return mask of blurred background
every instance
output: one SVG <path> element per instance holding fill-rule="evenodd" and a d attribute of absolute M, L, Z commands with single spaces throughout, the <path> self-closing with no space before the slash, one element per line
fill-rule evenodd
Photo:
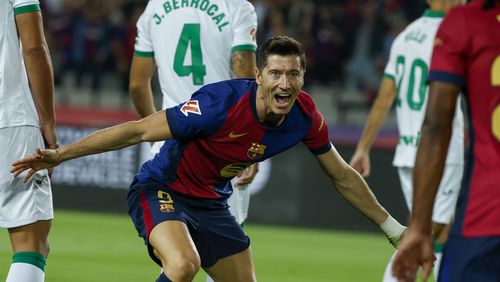
<path fill-rule="evenodd" d="M 252 195 L 248 220 L 245 229 L 251 237 L 258 278 L 262 281 L 380 281 L 386 263 L 393 251 L 377 228 L 340 198 L 306 147 L 301 144 L 261 165 L 258 179 L 251 185 Z M 258 18 L 258 45 L 273 35 L 290 35 L 303 42 L 307 57 L 307 70 L 304 90 L 310 93 L 328 122 L 331 141 L 346 161 L 350 160 L 379 86 L 392 41 L 407 24 L 421 15 L 426 7 L 426 1 L 378 0 L 253 0 Z M 41 0 L 46 35 L 52 55 L 55 77 L 59 144 L 66 145 L 98 129 L 138 118 L 128 94 L 128 75 L 134 47 L 136 22 L 148 1 L 142 0 Z M 52 179 L 56 216 L 51 236 L 52 252 L 46 281 L 153 281 L 159 271 L 149 259 L 127 216 L 126 196 L 130 182 L 139 167 L 142 153 L 148 146 L 134 146 L 122 150 L 69 161 L 55 170 Z M 381 203 L 401 222 L 406 222 L 407 213 L 396 172 L 392 165 L 393 152 L 398 139 L 395 116 L 392 111 L 380 132 L 371 154 L 372 174 L 366 180 Z M 0 263 L 7 269 L 10 251 L 4 237 L 0 242 Z M 158 83 L 154 80 L 155 103 L 160 106 L 161 94 Z M 204 281 L 204 277 L 198 277 L 196 281 Z"/>

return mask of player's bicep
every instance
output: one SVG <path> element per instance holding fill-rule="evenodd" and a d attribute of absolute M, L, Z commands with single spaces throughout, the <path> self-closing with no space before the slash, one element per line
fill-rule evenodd
<path fill-rule="evenodd" d="M 134 55 L 131 66 L 130 75 L 130 86 L 132 87 L 143 84 L 150 85 L 150 82 L 154 74 L 156 67 L 153 57 L 140 56 Z"/>
<path fill-rule="evenodd" d="M 15 18 L 19 36 L 23 46 L 23 50 L 27 51 L 38 48 L 42 48 L 46 45 L 44 36 L 43 27 L 42 16 L 39 11 L 35 11 L 31 12 L 17 14 Z"/>
<path fill-rule="evenodd" d="M 153 142 L 165 140 L 173 138 L 172 136 L 165 111 L 166 110 L 162 110 L 148 116 L 138 121 L 138 125 L 142 134 L 142 141 Z"/>
<path fill-rule="evenodd" d="M 255 55 L 255 51 L 251 50 L 238 50 L 232 52 L 231 57 L 231 70 L 233 74 L 236 78 L 244 78 L 255 77 L 255 67 L 256 63 L 255 62 L 256 58 Z"/>

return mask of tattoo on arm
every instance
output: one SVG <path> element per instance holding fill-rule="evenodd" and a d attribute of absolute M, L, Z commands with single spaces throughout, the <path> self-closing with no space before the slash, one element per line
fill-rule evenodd
<path fill-rule="evenodd" d="M 255 51 L 245 50 L 243 51 L 236 51 L 231 54 L 231 71 L 234 77 L 240 78 L 241 77 L 254 77 L 255 75 L 254 70 L 255 72 Z"/>

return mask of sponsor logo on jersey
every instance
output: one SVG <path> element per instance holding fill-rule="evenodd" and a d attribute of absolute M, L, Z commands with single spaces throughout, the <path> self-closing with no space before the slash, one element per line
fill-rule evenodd
<path fill-rule="evenodd" d="M 198 100 L 191 100 L 187 102 L 180 108 L 180 111 L 187 117 L 189 113 L 197 114 L 198 115 L 202 115 Z"/>
<path fill-rule="evenodd" d="M 256 159 L 261 158 L 264 154 L 265 150 L 267 147 L 268 146 L 256 143 L 252 143 L 251 147 L 249 148 L 247 152 L 247 156 L 251 159 Z"/>
<path fill-rule="evenodd" d="M 236 133 L 233 131 L 232 130 L 229 134 L 229 137 L 232 138 L 238 138 L 246 135 L 249 133 Z"/>
<path fill-rule="evenodd" d="M 230 164 L 226 166 L 220 170 L 220 174 L 222 177 L 231 178 L 237 175 L 248 167 L 251 163 L 247 163 L 238 163 Z"/>

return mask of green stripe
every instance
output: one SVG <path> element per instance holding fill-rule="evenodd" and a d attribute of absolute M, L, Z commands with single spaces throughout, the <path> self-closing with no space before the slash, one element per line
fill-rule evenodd
<path fill-rule="evenodd" d="M 393 75 L 386 73 L 385 72 L 383 76 L 389 79 L 394 80 L 395 80 L 395 77 Z"/>
<path fill-rule="evenodd" d="M 14 254 L 12 261 L 12 263 L 25 263 L 33 265 L 37 267 L 43 271 L 45 271 L 46 262 L 46 258 L 42 255 L 40 253 L 32 252 L 18 252 Z"/>
<path fill-rule="evenodd" d="M 434 252 L 437 253 L 442 253 L 445 245 L 444 243 L 439 243 L 435 242 L 434 248 Z"/>
<path fill-rule="evenodd" d="M 134 55 L 141 57 L 154 57 L 154 52 L 147 52 L 135 50 L 134 53 Z"/>
<path fill-rule="evenodd" d="M 255 45 L 249 44 L 247 45 L 240 45 L 232 47 L 231 52 L 239 51 L 243 51 L 247 50 L 256 51 L 256 49 L 257 49 Z"/>
<path fill-rule="evenodd" d="M 33 5 L 28 5 L 19 7 L 14 9 L 15 16 L 16 15 L 18 15 L 24 13 L 30 12 L 34 12 L 41 11 L 39 4 L 31 4 Z"/>
<path fill-rule="evenodd" d="M 428 9 L 427 11 L 426 9 L 423 15 L 425 17 L 442 18 L 444 17 L 445 13 L 441 11 L 437 11 L 431 10 Z"/>

